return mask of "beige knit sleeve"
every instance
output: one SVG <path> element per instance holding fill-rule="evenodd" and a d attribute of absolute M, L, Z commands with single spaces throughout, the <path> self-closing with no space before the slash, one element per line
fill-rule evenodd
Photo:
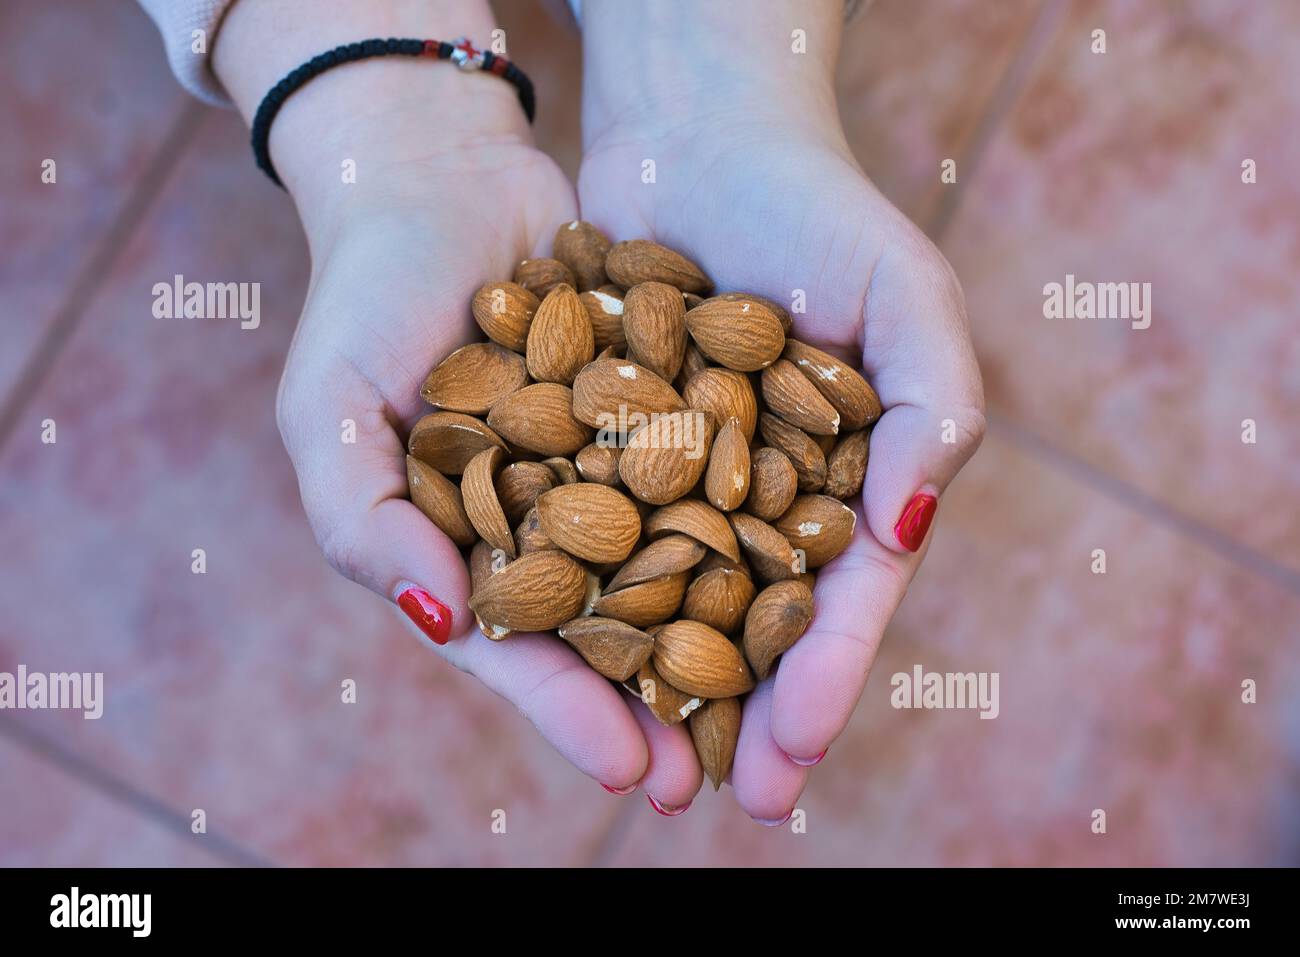
<path fill-rule="evenodd" d="M 177 79 L 191 93 L 209 104 L 231 106 L 230 100 L 211 70 L 210 57 L 217 30 L 225 13 L 235 0 L 139 0 L 141 5 L 153 20 L 161 33 L 170 65 Z"/>

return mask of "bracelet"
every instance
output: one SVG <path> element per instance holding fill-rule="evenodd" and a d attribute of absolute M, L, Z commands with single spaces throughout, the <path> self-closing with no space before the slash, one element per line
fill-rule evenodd
<path fill-rule="evenodd" d="M 462 37 L 453 42 L 413 39 L 373 39 L 342 45 L 318 55 L 285 76 L 263 98 L 254 117 L 251 132 L 252 146 L 257 166 L 274 182 L 284 188 L 269 156 L 269 135 L 272 122 L 287 98 L 314 77 L 334 66 L 377 56 L 398 55 L 452 60 L 462 71 L 486 70 L 506 80 L 516 87 L 520 103 L 529 122 L 533 122 L 535 110 L 534 91 L 531 81 L 524 72 L 504 58 L 475 48 L 467 38 Z"/>

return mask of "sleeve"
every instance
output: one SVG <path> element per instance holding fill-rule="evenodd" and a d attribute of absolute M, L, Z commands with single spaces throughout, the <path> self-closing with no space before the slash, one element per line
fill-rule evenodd
<path fill-rule="evenodd" d="M 185 89 L 198 98 L 213 105 L 230 106 L 231 102 L 211 69 L 210 58 L 216 33 L 227 10 L 235 0 L 140 0 L 141 5 L 153 20 L 162 35 L 169 63 L 177 79 Z"/>

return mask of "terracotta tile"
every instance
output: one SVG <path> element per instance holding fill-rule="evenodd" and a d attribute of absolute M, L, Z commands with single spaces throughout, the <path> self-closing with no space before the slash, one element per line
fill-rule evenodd
<path fill-rule="evenodd" d="M 1000 79 L 1022 45 L 1041 3 L 1029 0 L 991 4 L 961 0 L 876 0 L 847 24 L 839 68 L 838 87 L 841 114 L 852 150 L 883 194 L 923 226 L 935 210 L 942 190 L 954 188 L 940 182 L 941 163 L 948 158 L 959 160 L 958 179 L 962 178 L 961 160 L 990 104 Z"/>
<path fill-rule="evenodd" d="M 204 848 L 200 838 L 183 836 L 131 808 L 120 804 L 48 762 L 0 736 L 0 822 L 0 867 L 163 867 L 216 866 L 225 862 Z"/>
<path fill-rule="evenodd" d="M 1288 505 L 1300 480 L 1300 431 L 1295 426 L 1300 400 L 1300 283 L 1300 190 L 1291 174 L 1300 158 L 1294 125 L 1279 119 L 1296 114 L 1300 10 L 1287 4 L 1075 4 L 1039 61 L 1038 69 L 971 179 L 943 246 L 963 280 L 990 401 L 996 410 L 1098 468 L 1289 569 L 1289 581 L 1300 582 L 1300 512 Z M 1123 320 L 1044 319 L 1044 286 L 1069 276 L 1092 282 L 1150 282 L 1153 303 L 1150 329 L 1136 330 Z M 1106 55 L 1090 53 L 1090 31 L 1098 25 L 1109 30 Z M 1258 183 L 1242 184 L 1242 160 L 1257 162 Z M 1257 444 L 1241 441 L 1245 418 L 1257 422 Z"/>
<path fill-rule="evenodd" d="M 863 700 L 848 730 L 813 773 L 799 806 L 807 813 L 807 833 L 773 832 L 749 822 L 728 794 L 703 796 L 688 813 L 667 822 L 649 814 L 631 819 L 609 859 L 614 864 L 868 865 L 1277 865 L 1295 861 L 1300 845 L 1295 828 L 1300 761 L 1295 745 L 1300 709 L 1289 691 L 1300 677 L 1295 648 L 1300 597 L 1244 573 L 1217 555 L 1113 503 L 1034 459 L 995 432 L 945 499 L 930 554 L 882 648 Z M 889 678 L 918 664 L 930 672 L 999 672 L 1000 716 L 982 721 L 974 711 L 894 710 Z M 1092 548 L 1107 549 L 1107 574 L 1094 576 L 1090 569 Z M 1259 704 L 1241 703 L 1241 681 L 1258 681 Z M 1089 832 L 1094 808 L 1106 809 L 1108 832 Z"/>
<path fill-rule="evenodd" d="M 32 0 L 11 0 L 0 7 L 0 127 L 6 130 L 6 148 L 0 152 L 0 182 L 5 183 L 0 211 L 0 284 L 5 290 L 5 348 L 0 351 L 0 397 L 7 393 L 68 295 L 73 282 L 105 236 L 186 100 L 171 77 L 156 29 L 135 3 L 107 3 L 84 0 L 53 4 Z M 56 184 L 42 184 L 42 164 L 47 158 L 56 161 Z"/>

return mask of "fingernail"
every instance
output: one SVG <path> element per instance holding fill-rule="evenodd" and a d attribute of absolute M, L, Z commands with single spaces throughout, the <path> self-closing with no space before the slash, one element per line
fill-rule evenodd
<path fill-rule="evenodd" d="M 452 613 L 447 606 L 424 590 L 415 586 L 408 586 L 398 594 L 397 603 L 404 613 L 437 645 L 445 645 L 450 638 L 452 621 Z"/>
<path fill-rule="evenodd" d="M 908 503 L 894 528 L 895 535 L 902 546 L 913 552 L 917 551 L 921 546 L 937 509 L 937 497 L 920 491 Z"/>
<path fill-rule="evenodd" d="M 778 820 L 768 820 L 753 818 L 754 821 L 766 827 L 780 827 L 790 820 L 793 814 L 793 810 L 783 818 Z"/>
<path fill-rule="evenodd" d="M 821 753 L 810 759 L 799 758 L 792 755 L 787 755 L 793 763 L 803 767 L 811 767 L 816 765 L 822 761 L 829 750 L 825 748 Z"/>
<path fill-rule="evenodd" d="M 608 792 L 615 795 L 624 796 L 634 792 L 637 786 L 635 783 L 625 788 L 617 788 L 601 783 L 601 787 Z"/>
<path fill-rule="evenodd" d="M 647 798 L 656 812 L 662 815 L 671 817 L 680 815 L 690 808 L 692 802 L 688 801 L 685 805 L 678 807 L 669 807 L 664 805 L 659 802 L 652 796 L 647 794 Z"/>

